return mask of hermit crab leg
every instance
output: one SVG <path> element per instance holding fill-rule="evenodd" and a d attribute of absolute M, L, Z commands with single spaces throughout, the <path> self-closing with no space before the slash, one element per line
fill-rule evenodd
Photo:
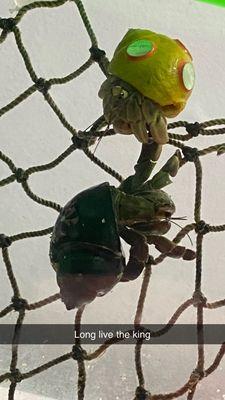
<path fill-rule="evenodd" d="M 130 176 L 125 180 L 122 183 L 119 187 L 120 190 L 126 193 L 130 193 L 131 194 L 138 190 L 143 184 L 150 176 L 156 164 L 156 163 L 160 156 L 163 147 L 155 142 L 150 143 L 142 145 L 141 152 L 136 165 L 135 166 L 135 174 Z"/>
<path fill-rule="evenodd" d="M 146 190 L 149 188 L 160 189 L 164 187 L 172 182 L 170 178 L 176 176 L 177 173 L 179 169 L 181 160 L 182 159 L 181 154 L 179 150 L 176 150 L 175 154 L 170 158 L 157 174 L 155 174 L 153 178 L 145 183 L 144 187 L 145 186 Z"/>
<path fill-rule="evenodd" d="M 124 282 L 136 279 L 142 272 L 144 268 L 149 255 L 147 242 L 146 241 L 146 237 L 140 233 L 128 228 L 119 226 L 119 233 L 120 237 L 126 241 L 131 246 L 130 251 L 130 256 L 128 262 L 125 267 L 123 273 L 122 277 L 120 281 Z"/>
<path fill-rule="evenodd" d="M 174 258 L 181 258 L 184 260 L 190 261 L 196 258 L 196 252 L 190 249 L 187 249 L 183 246 L 178 245 L 172 241 L 165 237 L 157 235 L 149 235 L 151 236 L 147 236 L 147 242 L 150 244 L 154 244 L 156 249 L 162 253 L 163 254 L 167 254 L 167 256 Z"/>

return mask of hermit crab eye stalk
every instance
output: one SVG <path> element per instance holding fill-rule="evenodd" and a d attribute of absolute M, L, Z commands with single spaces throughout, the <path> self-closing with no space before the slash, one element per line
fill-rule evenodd
<path fill-rule="evenodd" d="M 112 94 L 114 97 L 118 96 L 120 98 L 127 98 L 128 96 L 128 92 L 120 86 L 116 86 L 112 87 Z"/>

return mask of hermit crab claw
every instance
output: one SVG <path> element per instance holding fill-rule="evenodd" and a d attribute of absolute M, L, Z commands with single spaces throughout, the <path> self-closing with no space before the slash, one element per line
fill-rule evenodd
<path fill-rule="evenodd" d="M 153 138 L 154 142 L 155 142 L 162 145 L 167 143 L 169 140 L 169 138 L 167 130 L 167 124 L 165 118 L 161 115 L 160 115 L 155 122 L 151 123 L 150 125 L 146 124 L 147 126 L 147 130 L 150 136 Z"/>
<path fill-rule="evenodd" d="M 155 121 L 150 122 L 150 123 L 145 121 L 145 118 L 144 120 L 137 123 L 131 123 L 131 131 L 135 136 L 139 142 L 144 143 L 149 143 L 150 139 L 157 143 L 162 145 L 167 143 L 169 140 L 169 136 L 168 136 L 166 119 L 161 115 L 158 115 Z"/>
<path fill-rule="evenodd" d="M 162 145 L 168 142 L 169 138 L 167 130 L 167 122 L 165 117 L 164 116 L 160 106 L 155 103 L 149 99 L 145 97 L 142 97 L 141 107 L 143 119 L 145 122 L 148 135 L 155 142 Z"/>
<path fill-rule="evenodd" d="M 139 122 L 131 123 L 130 125 L 130 129 L 131 133 L 133 133 L 139 142 L 148 144 L 150 137 L 150 135 L 145 125 L 142 121 Z"/>

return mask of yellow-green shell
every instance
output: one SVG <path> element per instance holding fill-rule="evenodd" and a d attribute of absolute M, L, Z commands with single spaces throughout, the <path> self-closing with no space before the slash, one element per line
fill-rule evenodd
<path fill-rule="evenodd" d="M 186 48 L 179 42 L 164 35 L 155 33 L 148 30 L 138 29 L 130 29 L 116 48 L 115 52 L 109 67 L 109 72 L 130 84 L 145 96 L 161 106 L 166 116 L 175 116 L 184 108 L 187 100 L 190 95 L 192 87 L 187 89 L 182 80 L 182 68 L 187 62 L 192 69 L 192 59 L 190 54 Z M 149 40 L 154 46 L 154 51 L 149 56 L 143 57 L 130 57 L 128 47 L 137 40 Z"/>

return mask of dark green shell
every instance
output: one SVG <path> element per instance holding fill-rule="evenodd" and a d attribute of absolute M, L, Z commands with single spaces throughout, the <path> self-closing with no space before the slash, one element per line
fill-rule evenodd
<path fill-rule="evenodd" d="M 108 182 L 103 184 L 90 188 L 78 194 L 70 201 L 66 205 L 62 210 L 56 222 L 53 233 L 50 246 L 50 257 L 53 267 L 57 270 L 57 275 L 66 274 L 112 274 L 117 277 L 122 274 L 125 264 L 125 260 L 122 252 L 112 198 L 112 191 Z"/>

